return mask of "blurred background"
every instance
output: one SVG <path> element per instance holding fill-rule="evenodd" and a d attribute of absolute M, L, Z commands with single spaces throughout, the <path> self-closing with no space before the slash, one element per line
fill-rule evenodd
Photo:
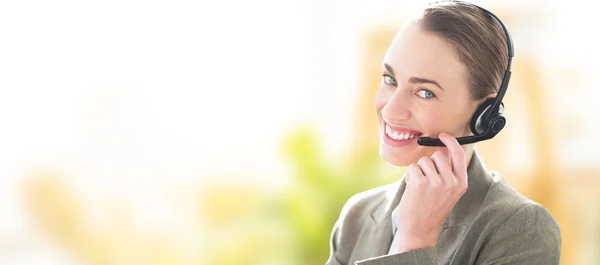
<path fill-rule="evenodd" d="M 371 0 L 367 1 L 309 0 L 142 1 L 138 0 L 72 1 L 23 1 L 0 1 L 0 264 L 95 265 L 134 264 L 253 264 L 324 264 L 329 254 L 329 234 L 343 204 L 352 194 L 397 180 L 405 170 L 384 164 L 378 156 L 378 131 L 372 101 L 381 73 L 381 60 L 391 40 L 410 12 L 430 1 Z M 496 13 L 510 28 L 516 49 L 511 82 L 505 101 L 508 126 L 496 139 L 477 145 L 489 169 L 500 171 L 517 190 L 547 207 L 559 221 L 563 235 L 561 264 L 600 264 L 600 156 L 598 92 L 597 80 L 600 69 L 599 38 L 593 19 L 597 12 L 584 1 L 472 1 Z"/>

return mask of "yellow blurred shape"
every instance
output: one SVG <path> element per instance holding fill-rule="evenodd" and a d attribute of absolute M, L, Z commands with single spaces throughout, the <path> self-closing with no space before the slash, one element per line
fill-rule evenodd
<path fill-rule="evenodd" d="M 200 214 L 200 219 L 205 220 L 208 227 L 212 229 L 224 228 L 233 224 L 242 219 L 256 214 L 256 210 L 265 199 L 265 195 L 261 193 L 261 189 L 254 186 L 243 185 L 244 186 L 220 182 L 216 182 L 210 184 L 199 193 L 201 197 L 199 200 L 202 204 Z"/>
<path fill-rule="evenodd" d="M 191 259 L 184 260 L 184 255 L 178 253 L 166 234 L 153 231 L 138 231 L 124 211 L 116 211 L 109 215 L 109 220 L 99 225 L 90 226 L 89 216 L 85 216 L 84 210 L 87 206 L 76 198 L 63 179 L 57 174 L 50 172 L 40 172 L 32 175 L 25 183 L 24 192 L 26 205 L 34 218 L 36 223 L 43 231 L 59 241 L 62 245 L 87 264 L 101 265 L 142 264 L 154 265 L 179 264 L 200 264 Z M 199 261 L 202 257 L 196 257 Z M 102 209 L 93 209 L 97 211 Z"/>

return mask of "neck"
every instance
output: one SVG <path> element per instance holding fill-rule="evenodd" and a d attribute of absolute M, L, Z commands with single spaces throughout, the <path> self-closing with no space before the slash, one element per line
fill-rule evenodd
<path fill-rule="evenodd" d="M 467 145 L 463 145 L 462 147 L 465 153 L 466 167 L 467 168 L 468 168 L 472 159 L 472 157 L 474 153 L 474 144 L 469 144 Z"/>

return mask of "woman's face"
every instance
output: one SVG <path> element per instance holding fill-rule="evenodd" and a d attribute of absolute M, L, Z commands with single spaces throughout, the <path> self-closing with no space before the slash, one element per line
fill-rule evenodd
<path fill-rule="evenodd" d="M 431 156 L 437 149 L 433 147 L 418 146 L 417 141 L 418 136 L 438 137 L 441 132 L 445 132 L 456 137 L 470 135 L 470 120 L 480 101 L 471 100 L 468 85 L 468 75 L 466 67 L 461 63 L 450 45 L 443 39 L 424 30 L 415 21 L 407 24 L 399 31 L 385 55 L 383 67 L 383 77 L 375 97 L 375 105 L 380 127 L 380 156 L 389 163 L 399 166 L 406 166 L 417 161 L 421 156 Z"/>

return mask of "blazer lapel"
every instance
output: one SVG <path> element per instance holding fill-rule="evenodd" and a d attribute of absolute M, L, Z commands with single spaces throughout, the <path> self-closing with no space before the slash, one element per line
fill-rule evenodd
<path fill-rule="evenodd" d="M 358 242 L 354 249 L 350 258 L 349 264 L 353 264 L 357 261 L 379 256 L 387 255 L 392 239 L 392 227 L 391 222 L 376 223 L 371 219 L 366 220 L 364 229 L 362 229 Z"/>
<path fill-rule="evenodd" d="M 355 247 L 352 255 L 350 258 L 350 265 L 355 261 L 361 260 L 378 256 L 387 255 L 393 239 L 392 234 L 392 224 L 391 215 L 394 209 L 399 202 L 405 188 L 404 175 L 400 180 L 390 185 L 388 190 L 382 203 L 382 207 L 377 207 L 366 220 L 363 228 L 359 237 L 358 243 Z"/>

